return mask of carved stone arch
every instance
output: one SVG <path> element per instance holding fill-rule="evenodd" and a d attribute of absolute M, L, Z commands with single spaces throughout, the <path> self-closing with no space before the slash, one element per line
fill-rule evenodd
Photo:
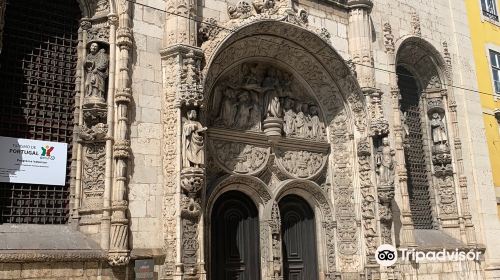
<path fill-rule="evenodd" d="M 451 76 L 451 59 L 447 49 L 447 44 L 443 41 L 445 59 L 432 44 L 420 38 L 414 37 L 407 37 L 398 42 L 397 47 L 396 63 L 398 75 L 398 86 L 401 99 L 398 104 L 403 116 L 402 122 L 406 128 L 404 153 L 408 177 L 407 181 L 411 216 L 415 229 L 442 229 L 457 239 L 461 238 L 458 231 L 460 221 L 458 217 L 460 200 L 458 184 L 462 171 L 460 143 L 460 139 L 455 136 L 459 134 L 455 103 L 452 88 L 446 88 L 452 83 Z M 458 171 L 453 169 L 458 165 Z"/>
<path fill-rule="evenodd" d="M 278 186 L 274 192 L 275 201 L 279 202 L 284 197 L 291 194 L 296 195 L 304 199 L 310 206 L 314 213 L 317 224 L 317 251 L 319 270 L 320 275 L 330 275 L 336 271 L 336 257 L 335 230 L 337 226 L 335 220 L 333 210 L 333 206 L 327 194 L 322 191 L 319 185 L 312 181 L 299 179 L 285 180 Z"/>
<path fill-rule="evenodd" d="M 451 84 L 447 74 L 446 62 L 440 53 L 431 43 L 420 37 L 412 36 L 407 36 L 399 39 L 396 43 L 396 66 L 403 65 L 414 74 L 422 91 L 435 89 L 434 90 L 444 89 L 446 85 Z M 438 80 L 434 80 L 435 76 Z"/>
<path fill-rule="evenodd" d="M 309 204 L 315 211 L 315 214 L 319 217 L 321 217 L 321 221 L 333 221 L 333 208 L 329 198 L 321 189 L 319 185 L 309 180 L 293 179 L 284 181 L 278 186 L 274 192 L 275 201 L 279 201 L 283 197 L 290 194 L 294 194 L 299 196 L 306 200 Z M 318 214 L 317 210 L 321 210 Z"/>
<path fill-rule="evenodd" d="M 237 190 L 249 196 L 258 208 L 261 216 L 265 213 L 264 208 L 271 199 L 271 193 L 264 182 L 255 177 L 242 175 L 229 175 L 220 179 L 214 183 L 212 188 L 208 187 L 211 191 L 207 194 L 206 206 L 205 209 L 207 217 L 211 212 L 214 203 L 220 195 L 231 190 Z"/>
<path fill-rule="evenodd" d="M 208 187 L 210 191 L 207 194 L 206 204 L 204 208 L 206 242 L 204 244 L 207 257 L 212 255 L 210 229 L 211 231 L 211 214 L 216 201 L 221 195 L 230 191 L 238 191 L 248 196 L 255 205 L 258 211 L 259 223 L 260 254 L 261 258 L 260 266 L 262 279 L 266 279 L 271 273 L 267 268 L 271 255 L 270 249 L 271 245 L 271 229 L 269 223 L 271 219 L 271 212 L 266 210 L 272 208 L 272 196 L 265 183 L 255 177 L 244 175 L 229 175 L 221 178 Z"/>
<path fill-rule="evenodd" d="M 219 32 L 214 39 L 206 42 L 202 45 L 206 58 L 206 65 L 203 70 L 204 82 L 205 100 L 211 100 L 216 83 L 224 71 L 236 63 L 243 60 L 257 57 L 262 58 L 272 58 L 278 61 L 285 62 L 294 69 L 298 75 L 303 77 L 314 91 L 316 99 L 320 101 L 321 108 L 326 117 L 328 125 L 342 108 L 347 108 L 346 113 L 351 126 L 353 122 L 361 133 L 366 132 L 366 107 L 364 97 L 355 78 L 342 58 L 328 43 L 318 36 L 305 28 L 285 22 L 270 20 L 259 20 L 242 25 L 231 32 Z"/>

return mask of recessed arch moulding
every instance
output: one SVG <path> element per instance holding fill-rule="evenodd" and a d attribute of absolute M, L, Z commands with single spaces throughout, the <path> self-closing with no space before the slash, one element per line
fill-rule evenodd
<path fill-rule="evenodd" d="M 322 205 L 320 214 L 319 250 L 321 273 L 326 276 L 337 271 L 356 271 L 362 268 L 361 256 L 364 250 L 360 243 L 362 229 L 355 221 L 362 218 L 356 216 L 356 205 L 360 205 L 360 187 L 355 187 L 357 172 L 354 168 L 356 160 L 356 144 L 358 140 L 368 138 L 365 98 L 350 70 L 338 53 L 322 38 L 302 27 L 285 22 L 270 20 L 260 20 L 243 25 L 231 34 L 223 31 L 202 45 L 205 55 L 205 66 L 203 70 L 205 107 L 202 114 L 202 120 L 208 127 L 207 137 L 206 194 L 208 205 L 225 191 L 242 188 L 246 179 L 240 185 L 237 178 L 255 178 L 263 190 L 252 192 L 257 196 L 266 193 L 266 197 L 253 201 L 262 201 L 263 216 L 267 220 L 273 217 L 272 210 L 282 192 L 302 194 L 306 191 L 317 200 L 316 205 Z M 262 265 L 264 275 L 272 275 L 273 268 L 264 269 L 273 259 L 272 252 L 263 251 L 264 255 Z M 265 225 L 261 225 L 261 235 L 269 233 Z M 262 239 L 270 242 L 268 247 L 272 248 L 271 237 Z M 205 204 L 203 211 L 209 211 L 210 206 Z M 210 217 L 210 213 L 205 212 L 205 218 Z M 204 256 L 209 257 L 208 247 Z M 228 180 L 235 184 L 227 184 Z"/>

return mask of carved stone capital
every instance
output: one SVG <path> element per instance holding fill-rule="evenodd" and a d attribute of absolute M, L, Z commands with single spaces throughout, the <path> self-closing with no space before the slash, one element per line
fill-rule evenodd
<path fill-rule="evenodd" d="M 389 132 L 389 125 L 388 121 L 385 118 L 381 117 L 383 118 L 379 118 L 372 121 L 370 125 L 371 133 L 372 136 L 380 136 L 387 135 Z"/>
<path fill-rule="evenodd" d="M 132 98 L 132 89 L 130 88 L 122 88 L 117 90 L 115 94 L 115 99 L 114 99 L 116 104 L 123 104 L 127 105 L 131 102 Z"/>
<path fill-rule="evenodd" d="M 351 9 L 364 9 L 371 10 L 373 6 L 373 4 L 372 0 L 348 0 L 347 3 L 348 8 Z"/>
<path fill-rule="evenodd" d="M 181 179 L 180 177 L 181 185 L 182 189 L 189 194 L 198 194 L 201 189 L 203 188 L 204 184 L 204 170 L 201 168 L 186 168 L 181 171 Z"/>
<path fill-rule="evenodd" d="M 92 21 L 91 23 L 90 19 L 86 18 L 82 18 L 80 22 L 80 28 L 83 30 L 89 30 L 92 26 Z"/>
<path fill-rule="evenodd" d="M 389 185 L 383 185 L 379 186 L 377 190 L 378 196 L 380 202 L 386 204 L 391 203 L 395 195 L 395 189 L 393 184 Z"/>
<path fill-rule="evenodd" d="M 114 26 L 118 26 L 118 24 L 119 18 L 117 14 L 111 13 L 109 14 L 108 15 L 108 22 L 109 24 Z"/>
<path fill-rule="evenodd" d="M 132 31 L 130 28 L 126 27 L 119 27 L 117 31 L 117 39 L 116 43 L 120 48 L 124 48 L 131 49 L 133 45 L 133 38 Z"/>
<path fill-rule="evenodd" d="M 114 145 L 113 147 L 114 157 L 116 159 L 128 159 L 130 156 L 130 141 L 128 140 L 117 140 Z"/>
<path fill-rule="evenodd" d="M 130 257 L 127 251 L 122 253 L 118 252 L 114 252 L 108 254 L 107 260 L 110 266 L 124 266 L 128 264 L 130 260 Z"/>

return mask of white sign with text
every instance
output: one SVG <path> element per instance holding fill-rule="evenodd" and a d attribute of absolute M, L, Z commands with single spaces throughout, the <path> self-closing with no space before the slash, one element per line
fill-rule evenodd
<path fill-rule="evenodd" d="M 0 137 L 0 182 L 21 183 L 28 183 L 48 185 L 65 185 L 67 157 L 67 144 L 63 143 L 25 139 L 5 137 Z"/>

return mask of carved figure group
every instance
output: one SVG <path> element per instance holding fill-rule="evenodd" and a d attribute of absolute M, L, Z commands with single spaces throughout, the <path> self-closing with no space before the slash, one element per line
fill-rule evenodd
<path fill-rule="evenodd" d="M 99 49 L 99 45 L 95 42 L 90 45 L 89 53 L 85 59 L 84 66 L 86 76 L 85 79 L 85 98 L 97 98 L 100 102 L 104 102 L 105 98 L 106 81 L 108 74 L 109 59 L 106 53 L 104 48 Z"/>
<path fill-rule="evenodd" d="M 288 97 L 284 97 L 284 129 L 285 135 L 318 140 L 323 140 L 325 137 L 325 128 L 324 124 L 319 118 L 318 106 L 300 102 Z"/>
<path fill-rule="evenodd" d="M 244 90 L 239 91 L 228 87 L 223 93 L 223 99 L 216 123 L 221 124 L 226 127 L 230 128 L 245 129 L 256 129 L 260 128 L 261 112 L 258 100 L 256 93 Z"/>
<path fill-rule="evenodd" d="M 202 134 L 208 129 L 202 126 L 200 122 L 196 120 L 197 118 L 197 114 L 196 110 L 190 110 L 187 114 L 187 118 L 184 122 L 183 127 L 183 133 L 182 137 L 183 145 L 183 167 L 186 168 L 194 167 L 195 168 L 199 168 L 203 166 L 205 161 L 204 150 L 204 137 Z"/>
<path fill-rule="evenodd" d="M 396 152 L 389 145 L 389 141 L 387 137 L 382 139 L 382 146 L 378 150 L 376 155 L 377 175 L 377 179 L 379 186 L 386 185 L 392 185 L 394 182 L 394 162 L 393 158 Z"/>
<path fill-rule="evenodd" d="M 306 178 L 312 176 L 318 172 L 323 165 L 325 158 L 323 154 L 310 152 L 306 151 L 286 151 L 281 158 L 281 163 L 285 170 L 290 173 L 300 178 Z"/>

